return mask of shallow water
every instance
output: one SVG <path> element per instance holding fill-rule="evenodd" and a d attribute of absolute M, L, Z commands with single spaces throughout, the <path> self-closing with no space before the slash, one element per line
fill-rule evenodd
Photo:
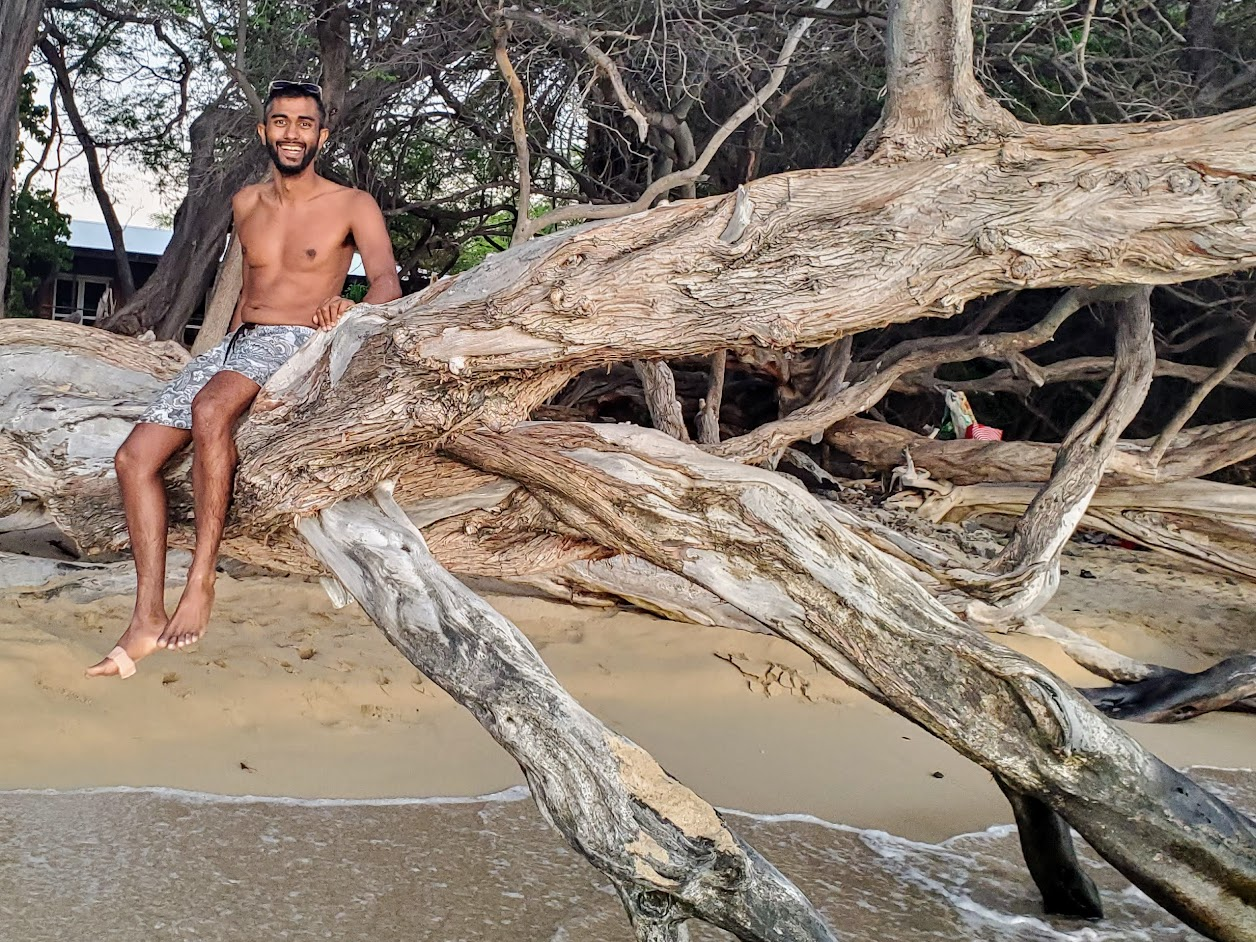
<path fill-rule="evenodd" d="M 609 885 L 548 827 L 522 789 L 474 800 L 322 801 L 234 798 L 149 789 L 0 793 L 0 942 L 293 939 L 459 942 L 506 940 L 525 942 L 628 942 L 632 936 L 617 897 Z M 1103 890 L 1107 919 L 1093 924 L 1042 918 L 1011 827 L 1001 827 L 932 845 L 795 816 L 758 816 L 728 811 L 728 822 L 802 888 L 844 938 L 888 942 L 1007 942 L 1175 942 L 1202 939 L 1159 909 L 1088 851 L 1085 864 Z M 1256 772 L 1196 769 L 1192 775 L 1250 814 L 1256 809 Z M 694 923 L 694 940 L 730 939 L 723 933 Z"/>

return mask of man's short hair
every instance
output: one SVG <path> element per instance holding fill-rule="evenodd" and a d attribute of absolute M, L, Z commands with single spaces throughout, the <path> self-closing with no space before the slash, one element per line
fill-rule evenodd
<path fill-rule="evenodd" d="M 275 80 L 270 84 L 267 96 L 264 102 L 264 119 L 269 117 L 273 102 L 279 99 L 303 97 L 313 99 L 316 103 L 320 127 L 325 127 L 327 123 L 327 113 L 322 97 L 322 90 L 320 86 L 314 83 L 283 80 Z"/>

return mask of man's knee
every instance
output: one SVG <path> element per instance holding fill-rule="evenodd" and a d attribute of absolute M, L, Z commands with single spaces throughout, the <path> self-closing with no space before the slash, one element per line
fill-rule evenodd
<path fill-rule="evenodd" d="M 145 466 L 151 463 L 144 461 L 144 457 L 141 449 L 136 446 L 129 437 L 119 448 L 115 454 L 114 461 L 115 470 L 118 477 L 126 477 L 144 473 L 150 469 Z"/>
<path fill-rule="evenodd" d="M 193 400 L 191 408 L 193 436 L 218 435 L 229 433 L 235 421 L 243 410 L 237 408 L 235 403 L 207 388 L 198 393 Z"/>
<path fill-rule="evenodd" d="M 151 449 L 146 448 L 132 436 L 125 441 L 115 454 L 114 465 L 118 477 L 130 477 L 150 475 L 159 472 L 167 456 L 160 456 Z"/>

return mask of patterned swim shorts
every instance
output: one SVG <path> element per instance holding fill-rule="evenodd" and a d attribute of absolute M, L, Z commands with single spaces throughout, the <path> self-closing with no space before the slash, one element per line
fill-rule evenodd
<path fill-rule="evenodd" d="M 214 375 L 224 370 L 240 373 L 261 386 L 316 332 L 312 328 L 290 325 L 243 324 L 209 351 L 191 360 L 184 368 L 162 391 L 138 421 L 184 429 L 192 429 L 192 401 Z"/>

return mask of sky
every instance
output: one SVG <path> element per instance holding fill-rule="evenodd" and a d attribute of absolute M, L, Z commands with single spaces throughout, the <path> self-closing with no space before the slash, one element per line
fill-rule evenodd
<path fill-rule="evenodd" d="M 165 219 L 173 216 L 184 193 L 173 193 L 166 199 L 160 195 L 155 176 L 143 168 L 114 160 L 104 166 L 105 183 L 116 213 L 123 225 L 168 228 Z M 50 170 L 37 174 L 31 184 L 34 189 L 55 189 L 60 210 L 74 219 L 103 223 L 104 217 L 90 184 L 87 165 L 71 133 L 67 133 L 59 154 L 53 151 L 46 163 L 49 168 L 61 167 L 56 175 Z M 19 185 L 42 151 L 42 145 L 25 137 L 23 143 L 28 159 L 18 171 Z M 35 70 L 40 82 L 35 100 L 47 104 L 50 87 L 42 70 Z"/>
<path fill-rule="evenodd" d="M 160 228 L 167 228 L 166 221 L 160 217 L 173 215 L 177 202 L 172 205 L 158 194 L 155 179 L 142 169 L 114 165 L 105 172 L 106 188 L 111 197 L 115 212 L 124 226 L 129 225 Z M 62 169 L 57 188 L 59 209 L 74 219 L 103 222 L 104 217 L 90 185 L 85 161 L 80 157 Z M 51 173 L 36 178 L 35 186 L 51 188 L 53 181 Z"/>

